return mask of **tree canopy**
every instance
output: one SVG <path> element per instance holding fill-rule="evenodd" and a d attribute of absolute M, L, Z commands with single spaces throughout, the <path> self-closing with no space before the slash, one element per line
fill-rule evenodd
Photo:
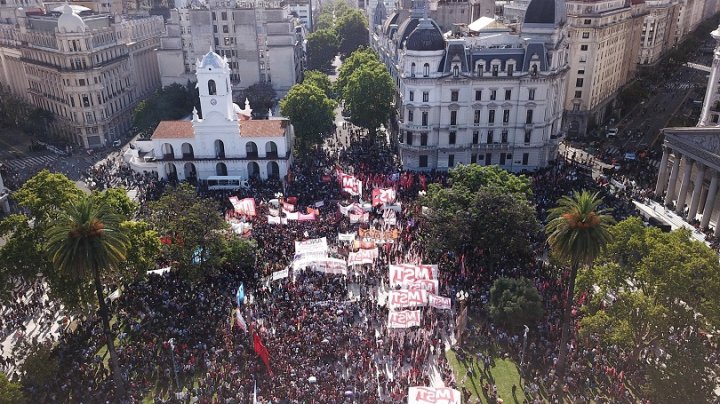
<path fill-rule="evenodd" d="M 307 36 L 307 68 L 313 70 L 327 70 L 331 68 L 334 59 L 338 52 L 340 42 L 334 30 L 330 29 L 321 29 L 312 33 Z"/>
<path fill-rule="evenodd" d="M 354 51 L 363 46 L 367 46 L 369 42 L 369 32 L 367 26 L 367 21 L 365 15 L 359 10 L 355 9 L 351 9 L 338 18 L 335 28 L 339 42 L 339 52 L 345 57 L 351 55 Z"/>
<path fill-rule="evenodd" d="M 631 218 L 614 225 L 609 231 L 613 240 L 592 267 L 579 276 L 578 283 L 585 290 L 596 290 L 583 308 L 584 316 L 580 323 L 580 335 L 584 338 L 596 337 L 603 346 L 616 346 L 625 351 L 632 364 L 649 364 L 644 390 L 652 392 L 651 396 L 666 401 L 707 402 L 714 386 L 709 374 L 706 348 L 700 339 L 706 330 L 715 329 L 720 321 L 720 303 L 717 298 L 720 293 L 720 266 L 716 252 L 692 238 L 686 229 L 665 233 L 656 228 L 646 227 L 639 218 Z"/>
<path fill-rule="evenodd" d="M 392 103 L 394 95 L 394 83 L 385 66 L 379 62 L 362 65 L 350 75 L 343 93 L 346 107 L 350 113 L 350 120 L 353 124 L 367 129 L 373 137 L 380 126 L 387 123 L 393 112 Z"/>
<path fill-rule="evenodd" d="M 325 95 L 322 89 L 314 85 L 297 84 L 292 87 L 287 95 L 280 103 L 282 115 L 287 117 L 293 122 L 296 138 L 296 147 L 301 154 L 305 151 L 310 150 L 314 147 L 323 143 L 324 139 L 333 129 L 336 103 Z"/>
<path fill-rule="evenodd" d="M 11 382 L 7 379 L 6 375 L 2 372 L 0 372 L 0 404 L 23 404 L 27 401 L 22 391 L 22 388 L 20 384 Z"/>
<path fill-rule="evenodd" d="M 151 135 L 160 121 L 165 120 L 174 120 L 182 118 L 190 114 L 194 106 L 201 113 L 199 101 L 198 91 L 195 87 L 195 83 L 189 82 L 185 86 L 178 84 L 173 84 L 159 89 L 149 97 L 142 101 L 135 107 L 134 114 L 133 123 L 138 131 L 146 136 Z"/>
<path fill-rule="evenodd" d="M 347 85 L 351 76 L 356 70 L 362 66 L 365 66 L 376 63 L 381 63 L 376 53 L 371 48 L 360 48 L 352 53 L 343 63 L 339 70 L 337 80 L 335 84 L 337 93 L 344 98 Z"/>
<path fill-rule="evenodd" d="M 266 82 L 260 82 L 251 85 L 242 91 L 241 94 L 236 101 L 236 103 L 244 107 L 245 100 L 247 99 L 253 111 L 252 114 L 254 118 L 264 118 L 268 116 L 268 111 L 275 107 L 277 100 L 277 93 L 270 83 Z"/>
<path fill-rule="evenodd" d="M 304 78 L 302 83 L 306 85 L 313 85 L 321 89 L 326 96 L 326 97 L 331 99 L 334 98 L 333 85 L 329 79 L 327 75 L 321 72 L 313 70 L 309 70 L 304 72 Z"/>
<path fill-rule="evenodd" d="M 466 262 L 481 263 L 493 267 L 509 257 L 516 259 L 528 258 L 532 256 L 532 245 L 540 228 L 533 208 L 527 199 L 518 197 L 500 184 L 480 188 L 473 192 L 462 183 L 458 182 L 445 189 L 440 184 L 430 184 L 427 195 L 420 201 L 430 209 L 427 218 L 426 231 L 423 237 L 430 253 L 436 257 L 449 252 L 466 255 Z M 509 180 L 511 189 L 517 188 L 516 180 L 527 181 L 525 178 L 520 177 Z"/>
<path fill-rule="evenodd" d="M 488 312 L 493 321 L 499 325 L 514 331 L 521 329 L 523 325 L 533 324 L 542 319 L 544 311 L 541 296 L 530 280 L 526 278 L 510 278 L 502 277 L 495 280 L 490 290 L 490 296 L 488 304 Z"/>

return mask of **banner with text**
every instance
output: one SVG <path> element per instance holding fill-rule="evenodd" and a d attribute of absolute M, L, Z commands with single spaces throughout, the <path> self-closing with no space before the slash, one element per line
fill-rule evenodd
<path fill-rule="evenodd" d="M 295 241 L 295 253 L 297 254 L 312 253 L 321 252 L 323 253 L 328 251 L 328 246 L 326 237 L 321 237 L 323 238 L 310 239 L 302 241 Z"/>
<path fill-rule="evenodd" d="M 408 328 L 421 325 L 421 310 L 412 310 L 410 311 L 393 311 L 389 312 L 388 328 Z"/>
<path fill-rule="evenodd" d="M 421 289 L 419 290 L 394 290 L 389 292 L 388 303 L 390 308 L 394 309 L 416 307 L 426 306 L 428 299 L 427 291 Z"/>
<path fill-rule="evenodd" d="M 340 182 L 342 190 L 349 193 L 351 195 L 356 196 L 362 194 L 362 182 L 358 179 L 351 175 L 346 174 L 342 173 L 344 174 L 340 174 Z"/>
<path fill-rule="evenodd" d="M 286 269 L 279 271 L 273 272 L 272 275 L 272 280 L 275 281 L 281 279 L 287 278 L 289 275 L 289 269 L 286 268 Z"/>
<path fill-rule="evenodd" d="M 375 206 L 385 204 L 390 204 L 395 202 L 396 196 L 396 191 L 392 188 L 375 188 L 372 192 L 372 205 Z"/>
<path fill-rule="evenodd" d="M 439 282 L 437 279 L 429 280 L 424 279 L 404 284 L 399 285 L 404 289 L 410 290 L 421 289 L 433 294 L 437 294 L 439 289 Z"/>
<path fill-rule="evenodd" d="M 349 252 L 348 259 L 347 263 L 349 266 L 352 265 L 371 264 L 378 256 L 378 248 L 372 249 L 361 249 L 357 252 Z"/>
<path fill-rule="evenodd" d="M 423 387 L 418 386 L 414 387 L 410 387 L 408 395 L 408 404 L 461 404 L 461 395 L 460 391 L 451 388 Z"/>
<path fill-rule="evenodd" d="M 428 294 L 428 303 L 431 307 L 443 310 L 447 310 L 451 309 L 451 300 L 449 297 L 445 297 L 439 296 L 435 294 Z"/>
<path fill-rule="evenodd" d="M 422 280 L 429 280 L 438 279 L 438 270 L 437 265 L 425 265 L 403 264 L 398 265 L 389 265 L 389 279 L 391 287 L 395 287 L 397 285 L 402 285 L 415 282 Z"/>
<path fill-rule="evenodd" d="M 256 211 L 255 202 L 254 198 L 245 198 L 239 201 L 237 197 L 230 197 L 229 199 L 232 204 L 234 209 L 236 213 L 249 216 L 256 216 Z"/>

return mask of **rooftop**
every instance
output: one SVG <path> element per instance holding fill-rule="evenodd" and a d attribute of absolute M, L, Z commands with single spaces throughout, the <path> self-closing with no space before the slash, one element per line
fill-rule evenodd
<path fill-rule="evenodd" d="M 239 136 L 244 137 L 281 137 L 285 135 L 285 131 L 289 120 L 281 118 L 275 118 L 264 120 L 239 120 L 240 130 Z M 161 121 L 153 132 L 152 139 L 189 139 L 194 138 L 194 131 L 193 122 L 185 120 L 179 120 L 177 121 Z"/>

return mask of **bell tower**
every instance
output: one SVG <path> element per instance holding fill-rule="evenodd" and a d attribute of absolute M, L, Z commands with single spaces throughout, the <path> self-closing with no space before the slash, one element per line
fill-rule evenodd
<path fill-rule="evenodd" d="M 204 120 L 214 117 L 220 116 L 224 119 L 230 121 L 237 121 L 237 117 L 232 98 L 232 88 L 230 82 L 230 69 L 226 58 L 222 57 L 211 50 L 202 59 L 197 61 L 196 66 L 196 71 L 197 81 L 196 88 L 198 88 L 202 112 Z"/>

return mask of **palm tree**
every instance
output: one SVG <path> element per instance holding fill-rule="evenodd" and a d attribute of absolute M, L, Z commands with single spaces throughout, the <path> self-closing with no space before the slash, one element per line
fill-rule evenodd
<path fill-rule="evenodd" d="M 118 268 L 119 264 L 125 260 L 129 241 L 127 236 L 121 229 L 122 216 L 113 213 L 108 206 L 88 196 L 84 196 L 71 204 L 60 215 L 55 223 L 46 232 L 47 241 L 45 249 L 56 270 L 80 282 L 85 282 L 92 276 L 97 296 L 101 319 L 117 395 L 122 398 L 126 392 L 114 345 L 114 338 L 111 332 L 109 318 L 109 311 L 104 297 L 101 279 L 101 272 Z"/>
<path fill-rule="evenodd" d="M 566 366 L 567 346 L 576 277 L 580 266 L 592 264 L 611 239 L 609 228 L 614 221 L 612 217 L 606 214 L 610 210 L 598 208 L 602 202 L 597 193 L 583 191 L 574 193 L 573 197 L 563 196 L 558 202 L 558 206 L 550 210 L 547 224 L 545 230 L 548 235 L 548 242 L 554 255 L 564 261 L 570 261 L 571 269 L 567 290 L 567 297 L 563 313 L 561 334 L 560 349 L 558 360 L 558 380 L 563 381 Z"/>

